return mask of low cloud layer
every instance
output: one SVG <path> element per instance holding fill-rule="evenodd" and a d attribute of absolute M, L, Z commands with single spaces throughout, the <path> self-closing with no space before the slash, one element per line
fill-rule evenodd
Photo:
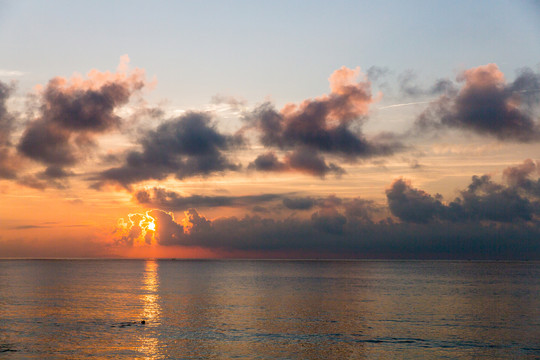
<path fill-rule="evenodd" d="M 452 128 L 472 131 L 479 134 L 493 136 L 501 140 L 524 142 L 540 141 L 540 130 L 537 115 L 535 116 L 535 107 L 540 104 L 540 74 L 536 73 L 529 69 L 522 70 L 517 78 L 511 83 L 506 82 L 504 75 L 495 63 L 468 69 L 458 76 L 457 81 L 463 84 L 457 93 L 451 93 L 444 95 L 434 102 L 421 114 L 416 122 L 416 127 L 418 131 L 446 128 Z"/>
<path fill-rule="evenodd" d="M 160 210 L 153 210 L 148 213 L 154 221 L 156 230 L 145 231 L 143 236 L 139 234 L 139 245 L 142 238 L 150 236 L 158 244 L 164 246 L 194 246 L 226 252 L 240 250 L 264 256 L 265 252 L 278 252 L 284 256 L 290 255 L 296 257 L 300 254 L 328 258 L 336 257 L 345 258 L 406 258 L 489 259 L 503 258 L 510 259 L 540 259 L 540 248 L 537 239 L 540 234 L 540 228 L 537 223 L 527 223 L 520 226 L 504 223 L 496 227 L 491 225 L 466 222 L 460 223 L 421 223 L 382 221 L 377 223 L 362 221 L 334 211 L 317 211 L 309 219 L 291 218 L 280 220 L 255 216 L 246 216 L 242 218 L 228 217 L 209 220 L 194 209 L 186 211 L 183 218 L 175 219 L 174 215 Z M 130 237 L 124 235 L 123 239 L 130 241 Z"/>
<path fill-rule="evenodd" d="M 440 195 L 432 195 L 414 187 L 404 179 L 395 180 L 387 190 L 388 209 L 393 216 L 376 221 L 374 215 L 385 213 L 383 209 L 372 201 L 359 198 L 344 198 L 329 196 L 321 198 L 269 195 L 221 198 L 199 197 L 180 197 L 177 193 L 156 189 L 137 193 L 140 202 L 149 206 L 160 205 L 162 209 L 180 209 L 185 212 L 176 219 L 173 213 L 158 209 L 150 210 L 144 215 L 130 215 L 131 228 L 124 227 L 116 241 L 125 244 L 154 242 L 163 246 L 192 246 L 228 252 L 239 250 L 262 254 L 266 251 L 297 255 L 302 252 L 307 256 L 385 258 L 467 258 L 490 259 L 498 258 L 527 259 L 540 259 L 540 245 L 537 240 L 540 235 L 540 198 L 536 192 L 538 180 L 538 162 L 527 160 L 504 170 L 505 184 L 496 183 L 487 175 L 473 177 L 468 187 L 452 202 L 446 203 Z M 278 219 L 258 216 L 207 218 L 194 208 L 183 209 L 190 205 L 213 206 L 242 206 L 279 200 L 287 210 L 301 213 L 307 216 L 290 216 Z M 152 222 L 152 226 L 143 225 Z"/>
<path fill-rule="evenodd" d="M 389 208 L 392 214 L 403 221 L 417 223 L 427 223 L 436 221 L 469 222 L 489 221 L 507 223 L 537 221 L 540 214 L 540 179 L 533 180 L 528 178 L 536 169 L 536 164 L 531 160 L 526 160 L 524 164 L 506 169 L 504 173 L 509 185 L 498 184 L 492 181 L 489 175 L 473 176 L 470 185 L 453 201 L 445 204 L 440 194 L 433 196 L 419 189 L 415 189 L 408 181 L 401 179 L 395 180 L 386 192 Z"/>

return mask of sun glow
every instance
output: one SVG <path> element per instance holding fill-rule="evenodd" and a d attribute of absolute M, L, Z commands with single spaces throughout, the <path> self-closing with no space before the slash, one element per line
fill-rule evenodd
<path fill-rule="evenodd" d="M 120 244 L 138 246 L 142 246 L 155 245 L 157 242 L 155 236 L 156 227 L 155 218 L 150 215 L 148 210 L 145 214 L 137 213 L 132 213 L 128 214 L 128 222 L 123 217 L 118 220 L 114 235 L 115 243 Z"/>

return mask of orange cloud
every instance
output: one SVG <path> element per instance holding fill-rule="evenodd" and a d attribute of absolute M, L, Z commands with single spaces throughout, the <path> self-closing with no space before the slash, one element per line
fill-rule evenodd
<path fill-rule="evenodd" d="M 504 74 L 500 71 L 497 65 L 492 63 L 486 65 L 480 66 L 466 70 L 458 76 L 457 81 L 465 81 L 465 85 L 462 91 L 468 88 L 477 87 L 485 88 L 486 87 L 500 86 L 504 86 L 505 82 Z"/>

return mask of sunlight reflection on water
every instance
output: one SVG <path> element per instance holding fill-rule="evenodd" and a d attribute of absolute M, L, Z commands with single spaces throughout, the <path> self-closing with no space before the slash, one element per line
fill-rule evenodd
<path fill-rule="evenodd" d="M 158 273 L 159 263 L 155 260 L 146 260 L 144 274 L 142 290 L 143 290 L 142 298 L 143 308 L 141 320 L 145 322 L 145 327 L 160 327 L 160 315 L 161 309 L 158 301 L 159 297 L 158 293 L 159 289 L 159 277 Z M 158 339 L 153 332 L 143 331 L 140 336 L 141 345 L 138 350 L 142 353 L 145 354 L 148 359 L 156 359 L 160 358 L 158 343 Z"/>

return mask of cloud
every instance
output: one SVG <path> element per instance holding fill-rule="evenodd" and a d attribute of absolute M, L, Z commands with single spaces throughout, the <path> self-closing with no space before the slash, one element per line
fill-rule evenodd
<path fill-rule="evenodd" d="M 284 195 L 274 194 L 249 195 L 241 196 L 211 196 L 197 195 L 183 196 L 173 191 L 169 191 L 162 188 L 154 188 L 151 190 L 139 190 L 133 195 L 137 202 L 148 207 L 154 207 L 171 211 L 183 211 L 191 208 L 224 207 L 246 207 L 281 200 Z"/>
<path fill-rule="evenodd" d="M 218 252 L 248 251 L 246 256 L 263 256 L 274 253 L 284 257 L 417 258 L 476 259 L 540 259 L 540 197 L 527 182 L 539 173 L 538 163 L 529 159 L 520 164 L 507 168 L 503 173 L 506 184 L 495 183 L 489 176 L 473 176 L 469 185 L 452 202 L 445 202 L 443 198 L 413 187 L 406 179 L 396 179 L 387 190 L 388 209 L 370 200 L 357 197 L 343 198 L 332 195 L 324 197 L 267 194 L 239 197 L 183 197 L 173 192 L 157 189 L 136 193 L 145 206 L 160 206 L 166 210 L 183 210 L 184 214 L 176 219 L 174 214 L 161 210 L 150 210 L 140 219 L 130 220 L 132 227 L 124 227 L 121 233 L 124 244 L 130 243 L 130 237 L 138 236 L 131 243 L 138 244 L 156 243 L 163 246 L 181 246 L 203 248 Z M 207 218 L 194 206 L 241 206 L 259 208 L 258 203 L 280 201 L 285 209 L 294 212 L 286 218 L 269 217 L 269 212 L 261 206 L 260 216 Z M 383 215 L 387 210 L 394 216 L 375 221 L 375 214 Z M 147 226 L 151 221 L 154 227 Z"/>
<path fill-rule="evenodd" d="M 388 68 L 384 67 L 375 66 L 371 66 L 367 71 L 366 74 L 369 80 L 375 82 L 385 77 L 390 72 Z"/>
<path fill-rule="evenodd" d="M 380 206 L 377 206 L 374 201 L 358 198 L 348 199 L 344 204 L 345 213 L 347 218 L 351 219 L 360 220 L 364 222 L 372 222 L 372 215 L 375 213 L 381 212 Z"/>
<path fill-rule="evenodd" d="M 378 222 L 365 222 L 345 215 L 334 209 L 320 210 L 307 219 L 289 218 L 280 220 L 255 216 L 246 216 L 242 218 L 227 217 L 210 220 L 194 209 L 189 209 L 179 221 L 171 214 L 156 209 L 147 213 L 155 220 L 155 239 L 161 246 L 188 246 L 201 247 L 218 251 L 247 251 L 254 255 L 262 256 L 267 252 L 278 252 L 282 257 L 399 258 L 496 259 L 500 258 L 513 259 L 540 259 L 540 245 L 537 240 L 540 233 L 540 228 L 537 223 L 514 224 L 506 223 L 496 227 L 488 224 L 467 222 L 463 223 L 413 223 L 407 222 L 397 223 L 390 220 Z"/>
<path fill-rule="evenodd" d="M 157 242 L 161 245 L 173 245 L 181 243 L 184 241 L 184 227 L 176 222 L 175 222 L 173 214 L 158 210 L 153 210 L 148 212 L 155 220 L 156 225 L 155 238 Z"/>
<path fill-rule="evenodd" d="M 425 223 L 430 221 L 440 213 L 443 206 L 440 200 L 440 196 L 433 197 L 422 190 L 412 188 L 410 182 L 403 179 L 399 179 L 394 181 L 386 193 L 389 208 L 392 214 L 403 220 L 418 223 Z"/>
<path fill-rule="evenodd" d="M 283 200 L 283 204 L 287 209 L 294 210 L 309 210 L 313 208 L 317 203 L 317 200 L 311 197 L 297 197 L 295 198 L 284 198 Z"/>
<path fill-rule="evenodd" d="M 14 70 L 0 69 L 0 76 L 3 77 L 17 77 L 24 76 L 25 74 L 24 72 L 16 70 Z"/>
<path fill-rule="evenodd" d="M 298 148 L 296 150 L 286 153 L 282 161 L 278 159 L 274 152 L 267 152 L 260 155 L 252 162 L 248 165 L 248 169 L 252 169 L 265 172 L 274 172 L 297 171 L 302 172 L 323 178 L 329 173 L 333 173 L 337 176 L 340 176 L 345 173 L 345 170 L 339 166 L 333 163 L 327 164 L 323 156 L 307 148 Z"/>
<path fill-rule="evenodd" d="M 254 195 L 232 196 L 218 196 L 196 195 L 183 196 L 177 192 L 156 187 L 151 189 L 145 189 L 136 191 L 133 196 L 136 202 L 148 208 L 170 211 L 185 211 L 191 208 L 212 208 L 223 207 L 250 208 L 256 212 L 266 213 L 270 211 L 261 205 L 271 205 L 275 209 L 280 209 L 280 203 L 286 210 L 301 211 L 312 210 L 316 208 L 324 212 L 344 210 L 348 217 L 370 222 L 373 214 L 382 210 L 373 201 L 356 198 L 347 198 L 343 199 L 333 195 L 325 197 L 297 196 L 293 194 L 274 194 L 270 193 Z"/>
<path fill-rule="evenodd" d="M 163 122 L 154 130 L 147 131 L 137 141 L 143 150 L 128 152 L 123 165 L 103 171 L 100 175 L 101 182 L 97 184 L 98 188 L 104 182 L 116 182 L 126 187 L 138 182 L 151 179 L 162 180 L 172 175 L 179 179 L 201 175 L 205 176 L 224 171 L 238 171 L 242 165 L 233 163 L 226 155 L 226 151 L 242 146 L 244 141 L 240 135 L 227 135 L 219 133 L 209 113 L 189 112 L 179 117 Z"/>
<path fill-rule="evenodd" d="M 105 133 L 119 128 L 122 120 L 115 112 L 122 106 L 127 104 L 133 94 L 145 86 L 144 71 L 139 69 L 128 72 L 122 69 L 127 66 L 128 57 L 124 57 L 117 73 L 101 72 L 94 70 L 90 71 L 86 78 L 75 76 L 69 79 L 58 77 L 52 79 L 39 93 L 40 106 L 38 117 L 29 123 L 23 133 L 17 146 L 19 152 L 28 158 L 57 169 L 75 165 L 80 161 L 87 157 L 88 152 L 96 146 L 94 139 L 95 135 Z"/>
<path fill-rule="evenodd" d="M 214 95 L 211 99 L 211 103 L 217 105 L 223 104 L 228 105 L 231 109 L 236 110 L 240 110 L 244 108 L 247 104 L 247 100 L 238 98 L 231 96 L 229 96 L 221 94 L 216 94 L 218 95 Z"/>
<path fill-rule="evenodd" d="M 526 159 L 522 164 L 508 168 L 503 171 L 503 176 L 509 185 L 512 187 L 520 189 L 533 196 L 540 197 L 540 179 L 534 180 L 529 178 L 534 174 L 540 175 L 540 163 L 531 159 Z"/>
<path fill-rule="evenodd" d="M 488 175 L 473 176 L 471 183 L 465 190 L 461 191 L 460 196 L 448 204 L 444 204 L 440 195 L 433 196 L 419 189 L 414 189 L 408 181 L 401 179 L 394 181 L 386 192 L 389 209 L 393 215 L 403 221 L 417 223 L 426 223 L 435 221 L 468 222 L 488 221 L 505 223 L 530 221 L 540 214 L 540 207 L 538 202 L 520 194 L 516 187 L 508 187 L 500 184 L 494 183 Z"/>
<path fill-rule="evenodd" d="M 503 74 L 494 63 L 466 70 L 456 79 L 463 84 L 457 93 L 452 93 L 444 95 L 430 105 L 419 117 L 416 122 L 417 131 L 450 128 L 469 130 L 480 134 L 493 136 L 501 140 L 508 140 L 521 142 L 538 141 L 540 133 L 538 123 L 534 121 L 533 108 L 540 103 L 539 91 L 540 75 L 535 73 L 528 69 L 524 69 L 515 81 L 511 83 L 506 82 Z"/>
<path fill-rule="evenodd" d="M 133 213 L 128 215 L 127 222 L 123 218 L 119 219 L 113 233 L 113 240 L 116 245 L 132 246 L 145 244 L 150 246 L 153 242 L 155 229 L 155 223 L 156 219 L 150 215 L 150 210 L 144 214 Z M 166 222 L 163 226 L 165 232 Z M 160 214 L 154 214 L 155 217 Z"/>
<path fill-rule="evenodd" d="M 248 169 L 253 169 L 258 171 L 273 172 L 279 172 L 286 171 L 290 169 L 289 165 L 279 160 L 274 152 L 267 152 L 260 155 L 252 162 L 248 165 Z"/>
<path fill-rule="evenodd" d="M 411 70 L 408 70 L 403 73 L 399 75 L 398 80 L 399 86 L 401 93 L 412 97 L 433 95 L 446 94 L 453 94 L 455 95 L 457 91 L 453 82 L 447 79 L 438 79 L 430 88 L 426 89 L 417 84 L 417 74 Z"/>
<path fill-rule="evenodd" d="M 285 158 L 285 162 L 289 168 L 295 169 L 302 172 L 317 176 L 323 177 L 329 173 L 333 173 L 339 176 L 345 173 L 345 170 L 339 166 L 332 163 L 327 164 L 323 157 L 315 152 L 311 151 L 307 148 L 303 147 L 287 154 Z"/>
<path fill-rule="evenodd" d="M 15 117 L 8 111 L 7 102 L 14 90 L 14 85 L 8 85 L 0 81 L 0 178 L 11 179 L 16 178 L 16 165 L 13 156 L 11 137 L 14 127 Z"/>
<path fill-rule="evenodd" d="M 330 154 L 339 156 L 348 161 L 377 156 L 390 155 L 403 147 L 395 138 L 391 139 L 387 137 L 378 141 L 368 140 L 361 132 L 359 128 L 368 114 L 370 105 L 375 101 L 371 93 L 371 83 L 366 79 L 355 81 L 361 75 L 359 68 L 353 70 L 343 67 L 334 72 L 329 78 L 331 93 L 317 98 L 305 100 L 299 104 L 286 104 L 279 112 L 269 103 L 264 103 L 245 116 L 248 126 L 259 131 L 261 143 L 266 147 L 292 151 L 288 155 L 288 168 L 308 172 L 319 176 L 329 172 L 343 172 L 339 166 L 327 164 L 321 154 Z M 279 163 L 269 152 L 256 160 L 251 167 L 266 171 L 287 168 Z"/>

